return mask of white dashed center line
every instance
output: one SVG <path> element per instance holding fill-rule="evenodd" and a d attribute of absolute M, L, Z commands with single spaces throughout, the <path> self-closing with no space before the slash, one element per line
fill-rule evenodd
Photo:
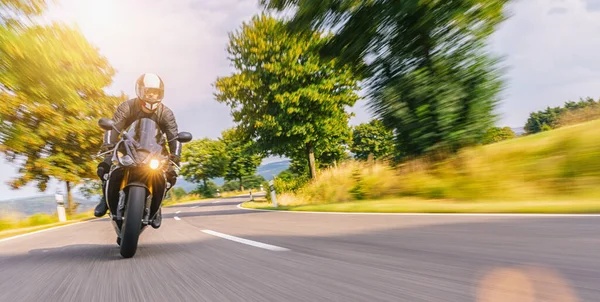
<path fill-rule="evenodd" d="M 277 246 L 267 244 L 255 241 L 250 240 L 229 235 L 217 232 L 210 230 L 203 230 L 202 232 L 225 239 L 244 244 L 273 251 L 289 251 L 289 249 Z"/>

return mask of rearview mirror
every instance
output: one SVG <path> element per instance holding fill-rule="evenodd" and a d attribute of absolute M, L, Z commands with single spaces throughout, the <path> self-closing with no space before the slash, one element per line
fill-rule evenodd
<path fill-rule="evenodd" d="M 115 124 L 113 120 L 105 118 L 101 118 L 98 123 L 100 127 L 107 131 L 109 130 L 113 130 Z"/>
<path fill-rule="evenodd" d="M 182 143 L 186 143 L 192 140 L 192 134 L 188 132 L 180 132 L 178 135 L 178 141 Z"/>

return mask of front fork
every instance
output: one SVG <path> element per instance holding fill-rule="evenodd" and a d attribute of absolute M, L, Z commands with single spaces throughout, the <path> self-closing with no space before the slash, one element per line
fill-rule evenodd
<path fill-rule="evenodd" d="M 119 194 L 119 199 L 116 213 L 113 220 L 122 221 L 123 219 L 124 212 L 126 200 L 125 188 L 129 181 L 129 170 L 126 170 L 121 183 Z M 146 197 L 144 213 L 143 219 L 142 221 L 143 225 L 147 225 L 151 223 L 150 215 L 153 196 L 153 191 L 152 182 L 146 184 L 150 194 Z M 170 188 L 170 184 L 165 177 L 165 182 L 167 187 L 166 191 Z M 160 209 L 162 205 L 162 199 L 158 209 L 156 215 Z"/>

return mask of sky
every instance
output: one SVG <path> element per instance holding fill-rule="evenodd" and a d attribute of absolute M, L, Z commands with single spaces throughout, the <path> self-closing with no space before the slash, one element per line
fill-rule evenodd
<path fill-rule="evenodd" d="M 56 0 L 44 17 L 46 21 L 58 20 L 78 27 L 91 43 L 97 46 L 101 54 L 107 57 L 117 72 L 109 92 L 118 94 L 122 91 L 130 96 L 135 96 L 134 82 L 144 72 L 158 73 L 164 80 L 166 89 L 164 103 L 174 111 L 181 131 L 189 131 L 197 138 L 205 137 L 217 138 L 224 129 L 234 126 L 228 107 L 215 101 L 213 84 L 218 76 L 226 76 L 232 72 L 225 49 L 228 41 L 228 34 L 261 10 L 255 0 Z M 498 109 L 500 116 L 499 126 L 523 127 L 530 112 L 543 109 L 547 106 L 558 106 L 569 100 L 577 100 L 582 97 L 600 98 L 600 8 L 600 0 L 515 0 L 508 8 L 511 16 L 490 39 L 490 49 L 505 58 L 507 87 L 502 96 L 502 102 Z M 0 200 L 42 194 L 32 185 L 17 191 L 12 190 L 4 183 L 16 175 L 16 168 L 0 160 Z M 372 119 L 362 100 L 350 110 L 356 115 L 350 122 L 354 125 Z M 53 194 L 57 187 L 54 182 L 46 193 Z"/>

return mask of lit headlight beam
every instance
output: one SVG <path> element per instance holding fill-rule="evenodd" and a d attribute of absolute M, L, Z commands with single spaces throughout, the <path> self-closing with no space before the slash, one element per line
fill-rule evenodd
<path fill-rule="evenodd" d="M 158 168 L 159 166 L 159 161 L 156 159 L 152 159 L 150 162 L 150 168 L 153 169 L 153 170 Z"/>

